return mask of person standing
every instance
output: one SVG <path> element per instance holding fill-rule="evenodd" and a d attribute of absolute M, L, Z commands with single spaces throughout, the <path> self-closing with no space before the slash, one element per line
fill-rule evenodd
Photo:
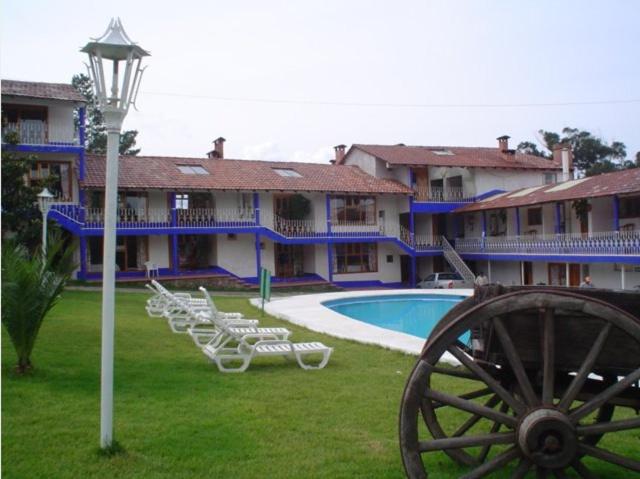
<path fill-rule="evenodd" d="M 580 288 L 595 288 L 594 284 L 593 284 L 590 276 L 588 275 L 584 277 L 584 281 L 580 284 Z"/>

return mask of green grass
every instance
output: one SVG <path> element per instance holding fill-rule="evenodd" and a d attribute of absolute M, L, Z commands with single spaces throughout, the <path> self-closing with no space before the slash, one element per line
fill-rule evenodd
<path fill-rule="evenodd" d="M 114 435 L 123 451 L 113 455 L 99 455 L 100 293 L 69 291 L 45 321 L 32 358 L 36 370 L 31 375 L 17 378 L 13 373 L 14 353 L 4 329 L 2 335 L 2 474 L 6 478 L 150 477 L 317 478 L 404 478 L 397 437 L 397 417 L 404 385 L 415 361 L 414 357 L 320 335 L 268 317 L 261 318 L 261 324 L 291 328 L 294 341 L 320 340 L 336 349 L 328 366 L 322 371 L 306 371 L 280 358 L 258 358 L 244 374 L 221 374 L 194 345 L 188 336 L 172 334 L 164 320 L 147 318 L 143 308 L 147 294 L 117 294 Z M 433 478 L 455 478 L 465 470 L 441 453 L 424 455 L 427 468 Z M 247 298 L 216 298 L 220 310 L 244 312 L 247 317 L 259 317 L 259 311 L 248 304 Z M 448 389 L 453 393 L 468 389 L 468 381 L 452 380 Z M 631 477 L 625 473 L 616 475 L 606 465 L 594 470 L 605 477 Z M 638 448 L 638 432 L 624 433 L 630 449 Z"/>

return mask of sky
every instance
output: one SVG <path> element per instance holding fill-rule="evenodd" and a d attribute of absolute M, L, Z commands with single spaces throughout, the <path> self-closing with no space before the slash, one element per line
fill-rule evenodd
<path fill-rule="evenodd" d="M 78 51 L 88 40 L 103 33 L 111 17 L 120 17 L 130 38 L 150 52 L 136 108 L 129 112 L 123 128 L 139 130 L 138 143 L 143 155 L 203 157 L 218 136 L 226 137 L 225 156 L 231 158 L 325 162 L 333 157 L 333 145 L 358 143 L 448 146 L 497 146 L 496 137 L 509 134 L 513 148 L 521 141 L 540 142 L 538 129 L 558 131 L 567 126 L 588 130 L 607 141 L 624 141 L 630 158 L 640 149 L 640 4 L 637 0 L 588 1 L 376 0 L 235 1 L 153 1 L 5 0 L 2 6 L 0 74 L 5 79 L 69 83 L 73 75 L 85 71 L 85 55 Z"/>

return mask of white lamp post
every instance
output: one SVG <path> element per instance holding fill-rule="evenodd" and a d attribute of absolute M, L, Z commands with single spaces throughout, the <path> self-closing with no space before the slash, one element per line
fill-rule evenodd
<path fill-rule="evenodd" d="M 45 187 L 37 196 L 38 200 L 38 206 L 43 216 L 42 221 L 42 248 L 43 260 L 46 261 L 47 249 L 47 221 L 48 213 L 51 207 L 51 204 L 55 196 Z"/>
<path fill-rule="evenodd" d="M 81 51 L 87 53 L 90 61 L 88 68 L 92 78 L 98 107 L 103 114 L 107 133 L 107 154 L 106 163 L 104 237 L 103 268 L 102 329 L 101 386 L 101 422 L 100 443 L 102 448 L 110 447 L 113 442 L 113 365 L 114 343 L 114 313 L 116 226 L 119 141 L 122 124 L 130 105 L 135 103 L 142 74 L 141 59 L 150 54 L 131 41 L 123 29 L 120 19 L 112 19 L 106 32 L 100 37 L 89 42 Z M 111 79 L 108 85 L 109 72 Z"/>

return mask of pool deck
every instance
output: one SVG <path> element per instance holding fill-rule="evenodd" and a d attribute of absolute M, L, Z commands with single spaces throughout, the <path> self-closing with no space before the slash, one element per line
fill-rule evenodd
<path fill-rule="evenodd" d="M 339 299 L 362 298 L 370 296 L 417 295 L 431 294 L 465 296 L 473 296 L 473 289 L 400 289 L 398 290 L 385 290 L 355 291 L 301 295 L 282 298 L 274 298 L 269 302 L 265 304 L 265 310 L 268 314 L 314 331 L 338 338 L 352 340 L 360 343 L 376 345 L 389 349 L 413 355 L 419 355 L 423 347 L 426 338 L 422 339 L 412 335 L 383 328 L 360 321 L 338 313 L 321 304 L 326 301 Z M 261 307 L 261 299 L 255 298 L 250 300 L 254 306 Z"/>

